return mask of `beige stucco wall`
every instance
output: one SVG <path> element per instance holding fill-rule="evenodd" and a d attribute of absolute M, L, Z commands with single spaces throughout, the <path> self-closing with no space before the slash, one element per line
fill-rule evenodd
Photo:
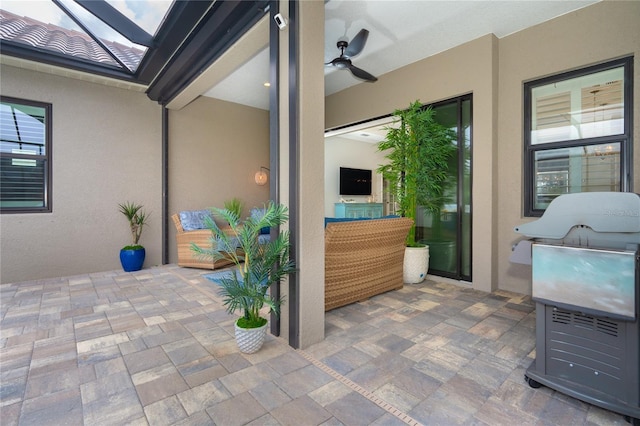
<path fill-rule="evenodd" d="M 375 84 L 364 83 L 327 97 L 325 105 L 326 127 L 331 128 L 391 113 L 395 109 L 407 107 L 412 101 L 419 100 L 423 103 L 429 103 L 473 92 L 473 221 L 473 241 L 477 243 L 473 248 L 473 287 L 488 291 L 495 287 L 496 256 L 495 251 L 497 237 L 494 212 L 498 201 L 495 192 L 497 166 L 495 157 L 497 110 L 496 98 L 497 88 L 497 39 L 491 34 L 382 76 Z"/>
<path fill-rule="evenodd" d="M 120 269 L 119 250 L 131 241 L 126 219 L 118 210 L 118 203 L 129 201 L 140 203 L 151 213 L 149 226 L 144 230 L 140 243 L 147 248 L 145 267 L 161 263 L 161 108 L 142 93 L 2 65 L 0 88 L 2 95 L 51 103 L 53 107 L 52 190 L 52 213 L 16 214 L 1 214 L 0 219 L 0 278 L 2 283 Z"/>
<path fill-rule="evenodd" d="M 300 24 L 298 80 L 299 88 L 299 101 L 296 117 L 288 117 L 289 120 L 297 119 L 299 128 L 297 193 L 298 225 L 296 231 L 298 247 L 296 259 L 298 270 L 300 329 L 300 347 L 304 348 L 322 340 L 324 336 L 324 164 L 324 105 L 316 100 L 324 98 L 324 69 L 323 65 L 324 33 L 324 3 L 317 1 L 299 3 L 299 16 Z"/>
<path fill-rule="evenodd" d="M 142 93 L 2 65 L 1 93 L 6 96 L 53 103 L 53 212 L 49 214 L 3 214 L 0 218 L 0 279 L 4 283 L 120 269 L 118 250 L 130 242 L 126 219 L 118 211 L 118 203 L 130 200 L 143 204 L 151 216 L 140 242 L 146 247 L 145 268 L 162 263 L 162 108 Z M 268 186 L 255 185 L 254 174 L 262 166 L 269 167 L 268 111 L 207 98 L 200 98 L 181 110 L 169 112 L 169 212 L 223 206 L 224 201 L 237 196 L 245 202 L 245 214 L 254 206 L 262 205 L 269 197 Z M 175 229 L 170 220 L 168 244 L 170 262 L 176 262 Z"/>
<path fill-rule="evenodd" d="M 241 198 L 245 206 L 244 216 L 248 214 L 251 207 L 263 205 L 269 198 L 269 183 L 261 187 L 255 183 L 254 176 L 261 166 L 269 168 L 269 112 L 259 109 L 205 97 L 200 97 L 181 110 L 169 112 L 169 213 L 174 214 L 182 210 L 201 209 L 214 207 L 223 208 L 224 202 L 235 197 Z M 176 264 L 175 228 L 171 220 L 169 228 L 169 261 Z"/>
<path fill-rule="evenodd" d="M 498 192 L 500 201 L 497 216 L 499 222 L 497 255 L 499 287 L 523 293 L 530 293 L 530 267 L 510 264 L 508 260 L 512 245 L 521 236 L 512 231 L 514 226 L 532 220 L 522 216 L 523 97 L 523 82 L 625 56 L 634 55 L 634 134 L 636 148 L 634 154 L 634 191 L 640 191 L 640 152 L 637 148 L 640 135 L 640 36 L 640 2 L 624 1 L 604 1 L 512 35 L 500 40 L 498 150 L 497 155 L 499 167 Z"/>
<path fill-rule="evenodd" d="M 489 35 L 382 76 L 374 85 L 361 84 L 326 98 L 326 127 L 330 128 L 390 113 L 396 108 L 408 106 L 409 102 L 416 99 L 428 103 L 472 92 L 473 99 L 473 287 L 483 291 L 498 288 L 529 294 L 530 290 L 529 267 L 511 265 L 508 260 L 512 244 L 520 237 L 512 231 L 514 226 L 529 220 L 522 216 L 523 101 L 523 82 L 627 55 L 640 56 L 640 2 L 624 2 L 607 0 L 498 40 Z M 636 60 L 634 71 L 634 134 L 637 138 L 640 121 L 640 68 Z M 637 193 L 640 183 L 640 152 L 634 151 L 634 187 Z"/>

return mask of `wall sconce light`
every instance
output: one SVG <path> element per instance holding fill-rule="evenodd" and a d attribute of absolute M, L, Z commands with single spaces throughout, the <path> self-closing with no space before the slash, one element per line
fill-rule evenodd
<path fill-rule="evenodd" d="M 269 171 L 269 169 L 265 167 L 261 166 L 259 170 L 255 174 L 255 182 L 256 184 L 261 186 L 266 184 L 268 180 L 268 176 L 266 172 L 263 170 Z"/>

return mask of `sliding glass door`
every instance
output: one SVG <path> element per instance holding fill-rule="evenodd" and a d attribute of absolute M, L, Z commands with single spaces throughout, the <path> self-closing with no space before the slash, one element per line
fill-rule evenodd
<path fill-rule="evenodd" d="M 457 155 L 451 160 L 448 171 L 450 175 L 445 191 L 446 201 L 439 214 L 433 214 L 419 207 L 416 222 L 416 236 L 419 241 L 429 245 L 430 258 L 429 273 L 465 281 L 471 281 L 471 217 L 472 213 L 471 198 L 471 181 L 472 107 L 472 95 L 466 95 L 462 97 L 431 105 L 436 112 L 436 120 L 456 132 Z"/>

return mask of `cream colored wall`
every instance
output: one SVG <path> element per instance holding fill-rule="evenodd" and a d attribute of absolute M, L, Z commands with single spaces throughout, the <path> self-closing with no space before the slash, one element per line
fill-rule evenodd
<path fill-rule="evenodd" d="M 1 243 L 0 248 L 0 278 L 2 283 L 120 269 L 118 250 L 130 241 L 126 220 L 118 211 L 117 204 L 128 200 L 141 203 L 152 215 L 140 241 L 147 252 L 144 268 L 162 263 L 162 170 L 161 107 L 147 98 L 145 94 L 2 65 L 1 93 L 6 96 L 53 103 L 53 212 L 49 214 L 3 214 L 0 218 Z M 268 111 L 207 98 L 200 98 L 181 110 L 169 112 L 170 161 L 169 166 L 169 212 L 222 206 L 225 200 L 238 196 L 245 202 L 245 214 L 254 206 L 261 205 L 269 199 L 268 185 L 257 186 L 253 176 L 260 166 L 269 167 Z M 171 221 L 168 226 L 170 262 L 176 262 L 175 229 Z"/>
<path fill-rule="evenodd" d="M 482 290 L 491 290 L 495 285 L 497 259 L 494 253 L 497 239 L 495 210 L 497 201 L 495 190 L 497 176 L 495 159 L 497 107 L 496 100 L 497 86 L 497 39 L 492 34 L 381 76 L 375 84 L 363 83 L 328 97 L 325 101 L 326 128 L 331 128 L 388 114 L 399 108 L 407 108 L 411 101 L 419 100 L 423 103 L 430 103 L 473 92 L 473 174 L 473 216 L 474 220 L 473 241 L 480 243 L 473 246 L 473 287 Z"/>
<path fill-rule="evenodd" d="M 530 290 L 529 267 L 510 265 L 508 260 L 512 245 L 519 237 L 512 231 L 515 225 L 531 220 L 522 216 L 523 103 L 522 94 L 525 81 L 629 55 L 640 56 L 640 2 L 624 2 L 607 0 L 498 40 L 492 36 L 487 36 L 384 75 L 373 85 L 361 84 L 326 98 L 326 127 L 330 128 L 390 113 L 394 108 L 406 107 L 413 98 L 428 103 L 472 92 L 473 98 L 473 287 L 483 291 L 498 288 L 528 294 Z M 634 135 L 638 138 L 640 122 L 640 68 L 636 60 L 634 71 Z M 640 152 L 634 151 L 634 186 L 636 193 L 640 187 Z"/>
<path fill-rule="evenodd" d="M 2 65 L 0 87 L 2 95 L 51 103 L 53 107 L 52 190 L 52 213 L 16 214 L 1 214 L 0 219 L 0 278 L 3 283 L 73 275 L 82 273 L 120 269 L 119 250 L 131 241 L 127 221 L 118 210 L 118 203 L 129 201 L 141 203 L 151 213 L 149 226 L 144 230 L 140 243 L 148 249 L 144 267 L 161 264 L 161 108 L 144 94 L 23 69 Z"/>
<path fill-rule="evenodd" d="M 325 139 L 325 168 L 324 172 L 325 216 L 330 217 L 335 217 L 335 203 L 340 202 L 339 187 L 339 175 L 340 167 L 346 167 L 372 170 L 372 196 L 376 202 L 382 202 L 382 176 L 375 171 L 381 164 L 385 163 L 384 153 L 377 151 L 378 144 L 373 144 L 336 136 Z M 363 203 L 368 201 L 369 196 L 343 196 Z"/>
<path fill-rule="evenodd" d="M 289 124 L 290 120 L 289 113 L 289 34 L 293 29 L 293 25 L 288 25 L 284 29 L 279 31 L 277 40 L 279 53 L 278 64 L 279 69 L 277 86 L 279 102 L 278 119 L 278 170 L 279 186 L 278 190 L 279 202 L 291 209 L 289 186 L 291 181 L 289 174 L 290 153 L 289 146 Z M 292 344 L 290 337 L 294 334 L 295 318 L 290 315 L 292 308 L 292 295 L 289 291 L 291 284 L 289 277 L 280 283 L 280 293 L 285 301 L 281 308 L 280 323 L 280 336 Z M 292 22 L 288 13 L 288 0 L 278 0 L 280 12 L 288 22 Z M 280 227 L 281 231 L 291 231 L 291 220 Z M 293 235 L 290 240 L 293 244 Z"/>
<path fill-rule="evenodd" d="M 169 112 L 169 213 L 173 214 L 183 210 L 202 209 L 214 207 L 223 208 L 224 202 L 235 197 L 241 198 L 245 205 L 244 216 L 248 215 L 251 207 L 263 205 L 269 198 L 269 184 L 260 186 L 255 183 L 254 176 L 261 166 L 269 168 L 269 112 L 259 109 L 206 97 L 200 97 L 181 110 Z M 175 228 L 172 221 L 169 227 L 169 261 L 176 264 Z"/>
<path fill-rule="evenodd" d="M 299 132 L 298 157 L 299 168 L 296 185 L 297 195 L 298 224 L 294 231 L 297 244 L 295 258 L 298 269 L 299 319 L 299 346 L 303 349 L 324 339 L 324 171 L 324 104 L 317 101 L 324 96 L 324 70 L 322 66 L 324 46 L 324 3 L 319 1 L 298 2 L 300 28 L 298 73 L 299 103 L 295 117 L 286 116 L 286 120 L 297 120 Z"/>
<path fill-rule="evenodd" d="M 629 55 L 635 55 L 634 74 L 634 135 L 636 148 L 640 134 L 640 29 L 640 2 L 604 1 L 510 36 L 500 40 L 499 93 L 499 143 L 497 153 L 499 168 L 498 192 L 500 200 L 497 216 L 499 222 L 497 255 L 498 265 L 498 281 L 501 288 L 529 294 L 531 290 L 530 277 L 530 267 L 510 264 L 508 260 L 512 245 L 521 237 L 513 231 L 513 227 L 533 219 L 523 217 L 522 209 L 523 102 L 522 98 L 523 82 L 554 74 Z M 634 192 L 640 191 L 640 150 L 634 149 Z"/>

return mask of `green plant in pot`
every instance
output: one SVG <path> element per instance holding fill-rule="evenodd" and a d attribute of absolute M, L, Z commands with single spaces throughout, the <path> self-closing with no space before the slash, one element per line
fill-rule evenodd
<path fill-rule="evenodd" d="M 230 315 L 240 309 L 242 316 L 235 322 L 236 340 L 241 351 L 247 353 L 253 353 L 261 347 L 266 333 L 267 319 L 263 316 L 263 307 L 267 307 L 274 315 L 279 315 L 282 297 L 275 297 L 268 291 L 272 285 L 277 285 L 283 279 L 296 270 L 293 262 L 289 258 L 289 231 L 281 231 L 276 235 L 272 232 L 269 240 L 260 239 L 261 229 L 278 227 L 288 221 L 288 210 L 285 206 L 269 202 L 259 214 L 252 215 L 242 222 L 235 213 L 227 209 L 212 209 L 215 215 L 221 217 L 229 223 L 230 229 L 221 230 L 211 218 L 206 218 L 205 223 L 212 233 L 212 241 L 211 248 L 204 248 L 192 243 L 192 250 L 199 256 L 209 259 L 218 260 L 223 258 L 231 260 L 235 266 L 226 274 L 222 274 L 217 280 L 224 305 Z M 255 339 L 246 335 L 256 334 Z"/>
<path fill-rule="evenodd" d="M 386 153 L 387 164 L 380 165 L 377 171 L 387 180 L 398 205 L 398 214 L 413 219 L 414 223 L 407 236 L 404 269 L 404 281 L 408 283 L 418 283 L 424 280 L 428 270 L 429 248 L 416 242 L 416 217 L 418 206 L 430 212 L 440 212 L 444 202 L 444 191 L 449 175 L 448 170 L 450 161 L 456 151 L 454 142 L 456 133 L 435 121 L 435 112 L 431 107 L 424 108 L 419 101 L 414 101 L 407 109 L 394 111 L 394 125 L 387 128 L 386 139 L 379 144 L 378 150 Z"/>
<path fill-rule="evenodd" d="M 235 197 L 231 199 L 224 202 L 224 209 L 230 212 L 235 218 L 240 219 L 244 206 L 244 204 L 239 198 Z"/>
<path fill-rule="evenodd" d="M 127 272 L 136 271 L 142 269 L 146 253 L 145 249 L 139 242 L 144 226 L 147 225 L 149 215 L 143 210 L 143 206 L 132 202 L 126 202 L 119 205 L 119 211 L 127 218 L 132 239 L 132 244 L 123 247 L 120 252 L 120 258 L 123 269 Z"/>

